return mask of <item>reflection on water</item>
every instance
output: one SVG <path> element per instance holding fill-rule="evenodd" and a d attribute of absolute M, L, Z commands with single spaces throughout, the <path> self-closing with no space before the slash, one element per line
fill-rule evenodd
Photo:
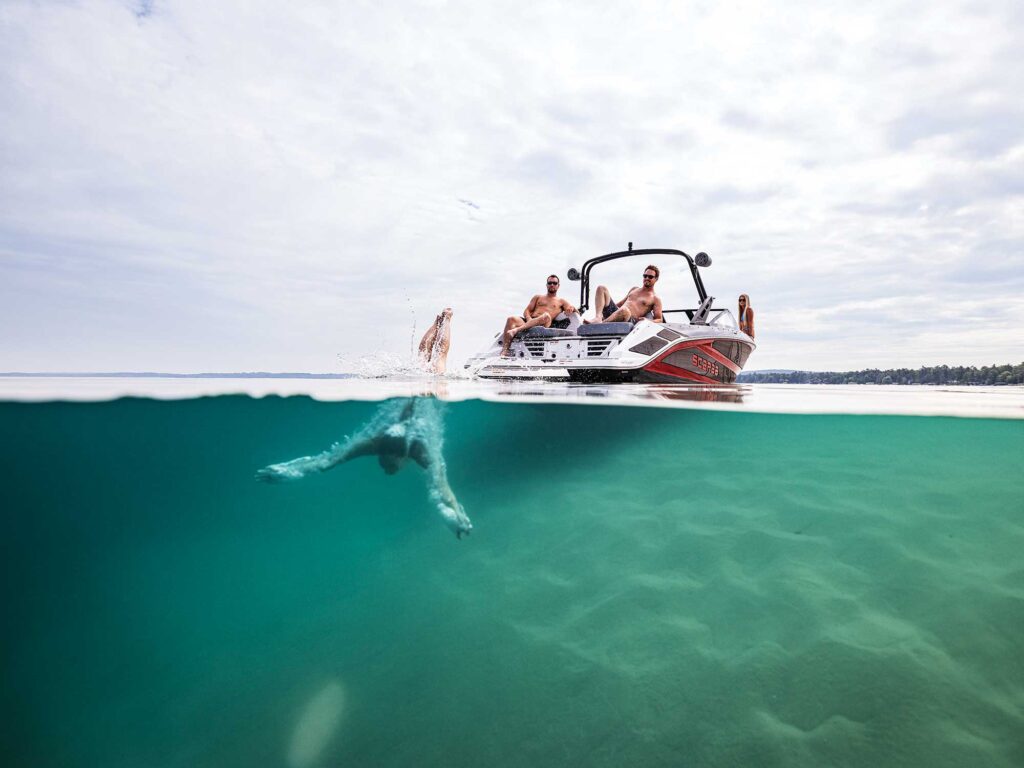
<path fill-rule="evenodd" d="M 750 386 L 736 385 L 722 385 L 718 386 L 675 384 L 583 384 L 546 382 L 542 384 L 509 382 L 505 381 L 496 393 L 500 396 L 510 397 L 576 399 L 608 399 L 617 401 L 665 401 L 739 404 L 750 390 Z"/>

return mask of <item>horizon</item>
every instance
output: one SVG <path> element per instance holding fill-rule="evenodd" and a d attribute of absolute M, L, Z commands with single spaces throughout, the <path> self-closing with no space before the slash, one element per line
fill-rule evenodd
<path fill-rule="evenodd" d="M 129 371 L 0 371 L 0 377 L 83 377 L 107 377 L 196 378 L 237 377 L 268 378 L 311 378 L 328 379 L 361 378 L 362 374 L 352 371 L 331 372 L 287 371 L 198 371 L 192 372 L 150 371 Z M 908 366 L 884 367 L 871 366 L 858 369 L 823 369 L 777 368 L 765 369 L 759 368 L 740 371 L 739 376 L 774 373 L 811 373 L 824 374 L 853 373 L 871 371 L 906 370 L 914 371 L 930 368 L 972 368 L 977 369 L 1006 367 L 1024 365 L 1024 359 L 1020 362 L 994 363 L 981 366 L 943 363 L 937 365 L 909 367 Z"/>

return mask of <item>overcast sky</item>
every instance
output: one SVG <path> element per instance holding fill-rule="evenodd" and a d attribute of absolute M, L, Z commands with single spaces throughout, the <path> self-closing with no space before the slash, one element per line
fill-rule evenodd
<path fill-rule="evenodd" d="M 455 308 L 452 361 L 459 366 L 558 272 L 565 296 L 578 302 L 578 284 L 563 279 L 568 266 L 627 245 L 707 251 L 714 260 L 703 281 L 718 303 L 734 308 L 739 292 L 751 294 L 760 345 L 747 368 L 825 369 L 1021 362 L 1024 349 L 1024 3 L 1006 2 L 542 2 L 298 2 L 177 0 L 52 2 L 2 1 L 0 21 L 0 370 L 339 371 L 374 360 L 407 360 L 412 340 L 445 304 Z M 693 306 L 693 287 L 681 265 L 662 260 L 665 305 Z M 624 271 L 594 274 L 617 294 L 637 282 L 645 260 Z"/>

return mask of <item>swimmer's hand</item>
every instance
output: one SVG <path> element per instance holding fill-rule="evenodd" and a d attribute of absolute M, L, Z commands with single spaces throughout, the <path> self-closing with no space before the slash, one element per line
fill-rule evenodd
<path fill-rule="evenodd" d="M 255 479 L 260 482 L 276 484 L 298 479 L 302 477 L 301 473 L 291 472 L 283 465 L 272 465 L 259 470 L 255 475 Z"/>
<path fill-rule="evenodd" d="M 287 462 L 270 465 L 256 472 L 255 477 L 256 481 L 274 484 L 298 480 L 315 471 L 322 471 L 322 467 L 318 466 L 316 457 L 304 457 Z"/>

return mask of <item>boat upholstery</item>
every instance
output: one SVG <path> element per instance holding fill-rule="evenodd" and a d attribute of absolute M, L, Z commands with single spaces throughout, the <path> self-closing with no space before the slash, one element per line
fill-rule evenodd
<path fill-rule="evenodd" d="M 540 326 L 536 326 L 520 334 L 521 337 L 532 337 L 536 338 L 562 336 L 572 336 L 577 335 L 577 330 L 581 325 L 581 319 L 578 313 L 567 314 L 563 312 L 555 316 L 554 323 L 558 323 L 549 328 Z"/>
<path fill-rule="evenodd" d="M 552 328 L 548 328 L 541 326 L 536 326 L 518 334 L 517 338 L 546 338 L 553 337 L 572 336 L 576 335 L 572 330 L 568 329 Z"/>
<path fill-rule="evenodd" d="M 565 328 L 575 333 L 578 328 L 582 323 L 582 319 L 577 311 L 567 315 L 565 312 L 561 312 L 554 318 L 553 327 Z"/>
<path fill-rule="evenodd" d="M 613 322 L 609 323 L 601 323 L 581 325 L 577 332 L 579 336 L 624 336 L 631 332 L 635 327 L 634 323 L 626 322 Z"/>

